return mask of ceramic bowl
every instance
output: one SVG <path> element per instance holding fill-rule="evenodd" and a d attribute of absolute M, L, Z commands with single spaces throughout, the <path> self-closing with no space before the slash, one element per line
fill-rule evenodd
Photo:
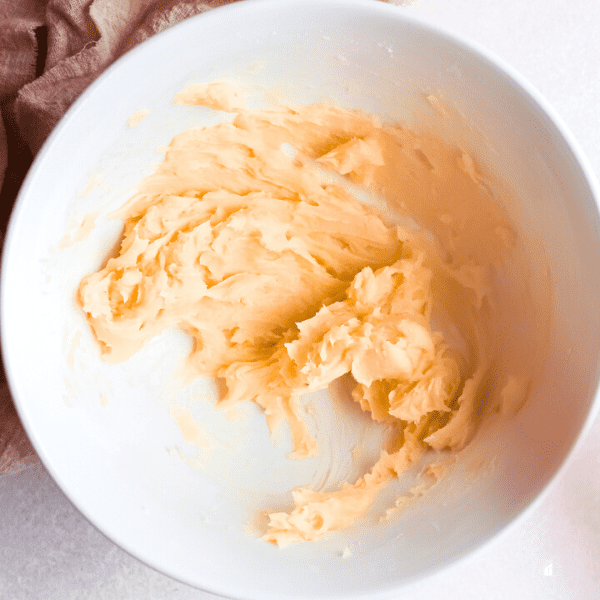
<path fill-rule="evenodd" d="M 210 11 L 164 31 L 119 59 L 74 104 L 39 153 L 18 198 L 6 238 L 2 268 L 2 344 L 7 375 L 21 420 L 44 465 L 75 506 L 101 531 L 133 556 L 174 578 L 215 594 L 254 600 L 384 598 L 482 548 L 533 506 L 559 471 L 596 412 L 600 346 L 600 227 L 597 190 L 590 169 L 559 118 L 534 89 L 509 67 L 481 47 L 420 20 L 396 7 L 372 0 L 246 1 Z M 520 230 L 542 249 L 552 282 L 552 329 L 543 364 L 523 408 L 494 440 L 476 439 L 464 463 L 399 518 L 381 526 L 371 513 L 354 526 L 314 543 L 292 545 L 282 550 L 249 535 L 261 510 L 290 506 L 289 489 L 302 483 L 357 477 L 347 450 L 369 423 L 362 421 L 340 432 L 324 392 L 319 433 L 326 455 L 305 461 L 288 461 L 286 439 L 271 441 L 262 413 L 253 405 L 241 406 L 238 420 L 214 409 L 215 381 L 202 379 L 186 385 L 175 375 L 191 345 L 185 334 L 167 331 L 124 364 L 104 364 L 75 297 L 80 278 L 101 266 L 120 238 L 121 223 L 104 217 L 130 197 L 137 183 L 162 158 L 156 151 L 181 130 L 223 118 L 202 108 L 172 105 L 174 95 L 192 82 L 233 81 L 246 93 L 251 107 L 268 106 L 274 97 L 291 104 L 333 101 L 343 107 L 363 109 L 388 121 L 409 119 L 424 91 L 439 91 L 484 134 L 494 151 L 487 156 L 491 167 L 508 182 L 521 201 L 517 217 Z M 174 402 L 201 424 L 205 443 L 201 449 L 185 441 L 171 414 Z M 137 127 L 127 127 L 127 120 L 139 110 L 149 111 Z M 404 490 L 409 482 L 401 479 L 393 490 Z M 476 460 L 486 468 L 473 476 Z M 78 227 L 91 214 L 90 227 Z"/>

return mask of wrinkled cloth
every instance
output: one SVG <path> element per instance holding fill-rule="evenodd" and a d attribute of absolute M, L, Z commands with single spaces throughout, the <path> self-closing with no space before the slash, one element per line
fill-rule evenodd
<path fill-rule="evenodd" d="M 12 402 L 7 385 L 4 383 L 0 388 L 0 477 L 6 475 L 14 475 L 37 463 L 38 459 L 23 429 Z"/>
<path fill-rule="evenodd" d="M 92 81 L 119 57 L 149 37 L 189 17 L 235 0 L 0 0 L 0 224 L 3 236 L 11 206 L 22 179 L 32 159 L 68 108 Z M 39 461 L 24 431 L 13 404 L 4 374 L 0 368 L 0 477 L 18 473 Z M 409 4 L 413 0 L 387 0 L 394 4 Z"/>

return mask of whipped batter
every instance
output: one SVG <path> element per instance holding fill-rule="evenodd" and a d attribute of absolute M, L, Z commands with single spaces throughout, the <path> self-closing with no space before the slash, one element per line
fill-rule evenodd
<path fill-rule="evenodd" d="M 357 383 L 351 397 L 377 421 L 395 422 L 398 432 L 393 451 L 385 452 L 364 477 L 331 493 L 303 489 L 294 491 L 292 511 L 272 514 L 265 539 L 278 545 L 313 540 L 327 532 L 347 527 L 366 511 L 379 491 L 430 449 L 458 451 L 471 441 L 482 413 L 499 411 L 502 403 L 519 404 L 527 386 L 526 365 L 517 346 L 507 360 L 497 322 L 511 307 L 494 286 L 494 274 L 517 250 L 517 236 L 498 198 L 500 185 L 466 150 L 448 143 L 433 130 L 384 125 L 366 113 L 322 105 L 250 111 L 240 93 L 225 83 L 191 86 L 176 97 L 175 103 L 199 104 L 234 114 L 232 121 L 182 132 L 174 138 L 156 172 L 142 181 L 136 194 L 116 213 L 125 226 L 120 252 L 101 270 L 84 278 L 79 289 L 80 301 L 106 361 L 124 361 L 165 329 L 176 325 L 195 340 L 188 367 L 198 376 L 222 376 L 228 389 L 221 406 L 252 400 L 262 408 L 271 431 L 284 422 L 292 430 L 293 460 L 315 455 L 320 450 L 298 412 L 297 397 L 306 392 L 325 388 L 335 379 L 349 372 Z M 342 184 L 323 182 L 322 169 L 337 172 L 355 184 L 377 191 L 396 210 L 411 216 L 422 229 L 399 227 L 355 199 Z M 492 364 L 501 366 L 506 377 L 481 389 Z"/>

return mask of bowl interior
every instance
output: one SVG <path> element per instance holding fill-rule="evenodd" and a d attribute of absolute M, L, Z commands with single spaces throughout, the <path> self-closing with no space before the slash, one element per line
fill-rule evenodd
<path fill-rule="evenodd" d="M 595 306 L 600 293 L 599 219 L 590 181 L 557 123 L 517 80 L 476 50 L 390 6 L 375 2 L 316 1 L 310 2 L 245 2 L 210 11 L 160 34 L 122 58 L 87 91 L 59 125 L 32 168 L 13 214 L 4 252 L 2 280 L 2 340 L 7 373 L 22 420 L 45 465 L 73 503 L 110 538 L 137 557 L 169 575 L 209 591 L 243 598 L 352 597 L 383 595 L 478 548 L 516 518 L 544 489 L 571 449 L 591 411 L 598 380 L 600 313 Z M 162 158 L 156 151 L 182 129 L 224 118 L 204 108 L 172 105 L 173 96 L 191 82 L 232 81 L 245 92 L 251 107 L 267 106 L 274 98 L 285 103 L 311 103 L 332 99 L 343 107 L 363 109 L 389 121 L 409 119 L 421 105 L 424 91 L 441 91 L 492 142 L 484 156 L 523 200 L 513 211 L 533 254 L 547 263 L 553 288 L 553 325 L 546 363 L 533 385 L 526 405 L 499 435 L 478 440 L 461 459 L 464 464 L 399 519 L 380 527 L 372 514 L 348 530 L 313 544 L 299 544 L 280 550 L 247 534 L 257 511 L 287 506 L 289 487 L 321 480 L 333 463 L 329 484 L 357 475 L 346 462 L 348 441 L 370 428 L 358 415 L 350 431 L 330 433 L 336 416 L 324 393 L 310 399 L 320 406 L 317 430 L 328 448 L 328 456 L 288 464 L 286 431 L 273 443 L 255 405 L 241 406 L 235 418 L 213 409 L 215 382 L 203 379 L 186 386 L 175 374 L 190 341 L 178 331 L 168 331 L 123 365 L 104 365 L 74 297 L 81 277 L 101 266 L 121 235 L 120 223 L 103 218 L 130 196 L 136 183 Z M 203 447 L 185 442 L 173 416 L 173 402 L 203 426 Z M 80 242 L 67 234 L 88 215 L 97 213 L 94 228 Z M 136 128 L 126 127 L 127 119 L 140 108 L 150 112 Z M 405 479 L 393 487 L 392 494 L 411 486 Z M 376 453 L 377 431 L 368 452 Z"/>

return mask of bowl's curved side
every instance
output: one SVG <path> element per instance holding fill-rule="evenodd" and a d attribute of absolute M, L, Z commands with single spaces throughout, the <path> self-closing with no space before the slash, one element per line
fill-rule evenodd
<path fill-rule="evenodd" d="M 263 0 L 233 4 L 192 18 L 142 44 L 109 68 L 75 103 L 41 150 L 20 193 L 7 233 L 1 273 L 1 334 L 7 376 L 22 421 L 44 465 L 77 508 L 109 538 L 149 565 L 187 583 L 226 596 L 267 600 L 291 598 L 384 598 L 401 587 L 459 559 L 493 539 L 540 497 L 599 411 L 600 313 L 594 309 L 600 293 L 600 235 L 597 184 L 579 149 L 551 108 L 518 74 L 483 49 L 383 3 L 355 0 Z M 191 107 L 172 107 L 172 97 L 188 83 L 221 79 L 235 80 L 247 92 L 251 106 L 259 106 L 273 88 L 291 102 L 306 103 L 332 98 L 345 107 L 365 109 L 388 120 L 409 118 L 424 90 L 441 90 L 493 141 L 496 162 L 525 201 L 521 216 L 527 229 L 544 242 L 553 281 L 556 319 L 546 370 L 497 451 L 497 469 L 465 489 L 458 480 L 442 487 L 402 519 L 383 527 L 355 530 L 315 543 L 294 546 L 282 551 L 252 538 L 230 523 L 242 523 L 246 517 L 235 495 L 164 451 L 180 443 L 179 432 L 169 417 L 162 396 L 165 378 L 186 350 L 185 339 L 161 341 L 128 367 L 102 365 L 84 320 L 73 300 L 80 278 L 100 264 L 120 234 L 118 224 L 102 220 L 85 241 L 59 248 L 69 221 L 98 210 L 104 215 L 120 205 L 156 159 L 155 149 L 201 118 Z M 140 108 L 150 109 L 150 116 L 136 130 L 125 127 L 126 119 Z M 80 194 L 92 174 L 97 174 L 103 184 L 85 197 Z M 109 392 L 117 399 L 104 408 L 98 399 Z M 341 558 L 344 546 L 352 546 L 352 557 Z M 447 502 L 442 516 L 437 502 Z"/>

